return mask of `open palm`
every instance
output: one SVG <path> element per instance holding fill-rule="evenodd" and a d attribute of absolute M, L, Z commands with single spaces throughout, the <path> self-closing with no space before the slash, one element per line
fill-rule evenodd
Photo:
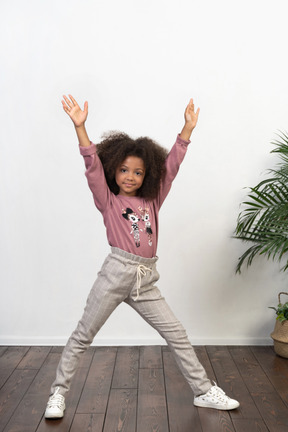
<path fill-rule="evenodd" d="M 70 97 L 68 97 L 64 95 L 63 97 L 62 104 L 64 110 L 69 116 L 73 122 L 76 127 L 78 127 L 84 124 L 87 118 L 88 114 L 88 103 L 87 100 L 84 104 L 84 110 L 81 110 L 81 109 L 76 101 L 73 97 L 72 95 L 67 95 Z"/>
<path fill-rule="evenodd" d="M 190 101 L 185 111 L 185 123 L 191 127 L 193 129 L 194 129 L 197 123 L 200 109 L 198 108 L 196 112 L 195 112 L 193 99 L 190 99 Z"/>

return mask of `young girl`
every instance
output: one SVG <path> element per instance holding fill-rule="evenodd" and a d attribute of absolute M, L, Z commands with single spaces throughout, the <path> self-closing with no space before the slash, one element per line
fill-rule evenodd
<path fill-rule="evenodd" d="M 73 121 L 86 167 L 86 175 L 96 206 L 102 214 L 111 251 L 101 269 L 88 297 L 83 316 L 68 341 L 60 360 L 45 413 L 46 418 L 63 418 L 65 407 L 65 396 L 68 391 L 80 357 L 92 342 L 96 334 L 117 306 L 124 301 L 141 315 L 166 341 L 180 369 L 194 393 L 194 405 L 225 410 L 237 408 L 240 404 L 227 396 L 216 384 L 212 386 L 188 339 L 184 328 L 176 318 L 155 284 L 159 277 L 156 267 L 157 258 L 156 254 L 158 234 L 158 212 L 169 191 L 186 152 L 191 134 L 198 121 L 199 109 L 195 112 L 192 98 L 185 110 L 185 121 L 184 126 L 169 154 L 160 146 L 148 138 L 139 138 L 135 140 L 123 133 L 113 133 L 108 136 L 97 146 L 90 142 L 85 127 L 88 111 L 88 102 L 84 103 L 84 110 L 81 110 L 75 99 L 70 95 L 62 101 L 63 109 Z"/>

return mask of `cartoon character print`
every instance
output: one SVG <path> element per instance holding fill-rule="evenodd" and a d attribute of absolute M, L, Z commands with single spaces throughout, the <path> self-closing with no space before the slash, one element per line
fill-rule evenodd
<path fill-rule="evenodd" d="M 152 246 L 152 232 L 150 220 L 149 215 L 149 209 L 147 208 L 143 209 L 143 208 L 139 206 L 138 209 L 140 211 L 141 217 L 145 224 L 145 231 L 148 236 L 148 242 L 149 246 Z"/>
<path fill-rule="evenodd" d="M 139 227 L 138 223 L 140 220 L 140 219 L 136 213 L 130 208 L 126 208 L 126 210 L 122 209 L 122 215 L 125 219 L 130 221 L 132 223 L 131 228 L 132 228 L 130 234 L 132 234 L 133 232 L 134 239 L 136 246 L 136 247 L 140 247 L 140 232 Z"/>

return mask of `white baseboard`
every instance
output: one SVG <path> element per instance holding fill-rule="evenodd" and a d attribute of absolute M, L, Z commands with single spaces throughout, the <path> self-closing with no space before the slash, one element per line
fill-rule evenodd
<path fill-rule="evenodd" d="M 248 338 L 242 337 L 244 338 L 235 338 L 231 339 L 219 338 L 205 338 L 201 339 L 195 338 L 188 338 L 193 346 L 217 345 L 227 345 L 244 346 L 255 345 L 259 346 L 272 345 L 273 343 L 272 339 L 268 337 L 266 338 L 254 337 Z M 66 343 L 68 338 L 58 338 L 50 337 L 52 338 L 34 337 L 16 337 L 0 336 L 0 345 L 5 346 L 64 346 Z M 92 346 L 131 346 L 154 345 L 166 345 L 166 341 L 159 337 L 160 338 L 140 339 L 131 339 L 127 338 L 123 339 L 107 339 L 96 338 L 92 344 Z"/>

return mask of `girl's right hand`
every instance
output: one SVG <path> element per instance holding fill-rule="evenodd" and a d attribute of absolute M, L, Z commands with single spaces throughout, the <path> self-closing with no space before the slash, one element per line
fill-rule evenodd
<path fill-rule="evenodd" d="M 72 96 L 73 95 L 69 95 L 68 94 L 69 98 L 64 95 L 63 97 L 62 104 L 64 110 L 69 116 L 73 122 L 75 126 L 75 127 L 79 127 L 83 125 L 84 125 L 88 115 L 88 103 L 87 100 L 84 104 L 84 110 L 81 110 L 81 109 L 76 101 Z"/>

